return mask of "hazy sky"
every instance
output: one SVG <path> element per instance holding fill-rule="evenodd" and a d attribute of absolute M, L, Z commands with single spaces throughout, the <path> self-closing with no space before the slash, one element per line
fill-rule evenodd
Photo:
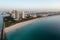
<path fill-rule="evenodd" d="M 60 9 L 60 0 L 0 0 L 0 8 L 34 8 L 47 9 L 51 9 L 49 8 L 54 9 Z"/>

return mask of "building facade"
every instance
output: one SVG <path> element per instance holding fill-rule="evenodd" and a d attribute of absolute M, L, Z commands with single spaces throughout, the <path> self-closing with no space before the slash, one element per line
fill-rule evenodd
<path fill-rule="evenodd" d="M 15 20 L 19 20 L 19 12 L 17 10 L 13 10 L 11 13 L 11 15 Z"/>

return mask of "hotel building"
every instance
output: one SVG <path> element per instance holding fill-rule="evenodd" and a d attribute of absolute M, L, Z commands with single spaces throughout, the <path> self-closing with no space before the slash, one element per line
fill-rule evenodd
<path fill-rule="evenodd" d="M 19 14 L 17 10 L 14 10 L 10 13 L 13 15 L 11 15 L 14 19 L 15 20 L 19 20 Z"/>
<path fill-rule="evenodd" d="M 11 12 L 13 18 L 16 20 L 20 20 L 26 18 L 26 15 L 24 11 L 20 11 L 14 10 Z"/>

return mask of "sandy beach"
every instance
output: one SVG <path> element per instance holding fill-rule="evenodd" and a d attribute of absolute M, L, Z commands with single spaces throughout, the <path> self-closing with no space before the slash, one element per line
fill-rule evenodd
<path fill-rule="evenodd" d="M 18 23 L 14 25 L 8 27 L 3 30 L 6 32 L 6 33 L 19 28 L 23 26 L 27 25 L 33 22 L 35 22 L 39 20 L 46 19 L 47 17 L 41 17 L 43 18 L 38 18 L 30 20 L 24 22 Z M 52 17 L 53 16 L 48 16 L 48 17 Z M 56 14 L 55 16 L 57 16 Z M 60 16 L 60 15 L 59 14 L 59 16 Z"/>
<path fill-rule="evenodd" d="M 4 30 L 6 33 L 16 29 L 29 24 L 33 22 L 35 22 L 41 18 L 36 18 L 38 19 L 34 19 L 23 22 L 19 23 L 16 24 L 6 28 Z"/>

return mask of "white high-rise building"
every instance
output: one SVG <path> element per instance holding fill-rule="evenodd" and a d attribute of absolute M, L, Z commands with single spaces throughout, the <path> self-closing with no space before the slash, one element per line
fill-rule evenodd
<path fill-rule="evenodd" d="M 20 19 L 25 18 L 25 13 L 20 11 L 14 10 L 13 10 L 11 14 L 12 14 L 12 17 L 16 20 L 22 20 Z"/>
<path fill-rule="evenodd" d="M 11 14 L 12 14 L 12 16 L 15 20 L 19 20 L 19 12 L 17 10 L 13 10 Z"/>
<path fill-rule="evenodd" d="M 22 15 L 23 20 L 25 17 L 25 12 L 23 10 Z"/>

